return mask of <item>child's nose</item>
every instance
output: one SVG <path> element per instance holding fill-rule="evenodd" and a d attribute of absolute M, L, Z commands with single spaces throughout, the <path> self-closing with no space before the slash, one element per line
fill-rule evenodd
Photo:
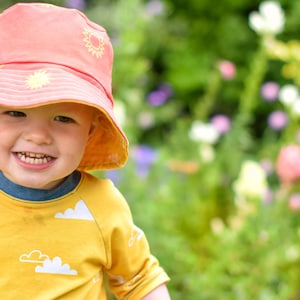
<path fill-rule="evenodd" d="M 24 135 L 24 139 L 27 141 L 32 142 L 39 145 L 46 144 L 51 144 L 52 140 L 52 139 L 48 125 L 41 122 L 32 122 L 26 129 Z"/>

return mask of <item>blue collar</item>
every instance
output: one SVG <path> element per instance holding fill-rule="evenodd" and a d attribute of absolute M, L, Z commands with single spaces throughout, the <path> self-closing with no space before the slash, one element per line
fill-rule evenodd
<path fill-rule="evenodd" d="M 57 198 L 62 196 L 72 191 L 78 184 L 81 178 L 81 173 L 76 170 L 71 174 L 57 187 L 51 190 L 37 189 L 25 187 L 14 183 L 5 177 L 0 170 L 0 189 L 7 194 L 16 198 L 29 201 L 45 201 Z"/>

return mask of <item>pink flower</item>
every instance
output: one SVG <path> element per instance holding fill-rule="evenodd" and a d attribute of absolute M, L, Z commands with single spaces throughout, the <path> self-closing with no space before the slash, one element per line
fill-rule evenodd
<path fill-rule="evenodd" d="M 219 62 L 218 67 L 221 74 L 224 79 L 229 80 L 233 79 L 235 77 L 236 73 L 236 69 L 235 65 L 231 62 L 226 60 L 223 60 Z"/>
<path fill-rule="evenodd" d="M 268 118 L 268 123 L 271 128 L 277 131 L 283 129 L 286 125 L 288 121 L 288 118 L 285 112 L 281 111 L 275 111 L 271 113 Z"/>
<path fill-rule="evenodd" d="M 223 134 L 229 131 L 231 126 L 231 122 L 229 118 L 226 116 L 221 114 L 217 114 L 219 115 L 216 115 L 211 118 L 211 122 L 212 124 L 220 134 Z"/>
<path fill-rule="evenodd" d="M 279 85 L 275 82 L 271 82 L 271 81 L 263 84 L 261 88 L 261 95 L 266 101 L 270 101 L 271 102 L 277 100 L 279 91 Z"/>
<path fill-rule="evenodd" d="M 300 194 L 296 193 L 290 196 L 288 204 L 290 209 L 293 211 L 299 211 L 300 209 Z"/>
<path fill-rule="evenodd" d="M 293 183 L 295 181 L 300 178 L 300 147 L 296 145 L 289 145 L 282 148 L 277 159 L 276 170 L 279 177 L 282 182 L 282 183 L 287 184 Z"/>

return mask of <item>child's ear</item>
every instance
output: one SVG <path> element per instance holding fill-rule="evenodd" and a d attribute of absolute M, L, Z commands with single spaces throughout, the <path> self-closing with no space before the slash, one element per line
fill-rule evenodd
<path fill-rule="evenodd" d="M 95 117 L 91 123 L 89 134 L 89 136 L 93 135 L 93 134 L 95 131 L 99 123 L 99 119 Z"/>
<path fill-rule="evenodd" d="M 90 128 L 89 133 L 90 138 L 94 133 L 100 122 L 100 118 L 99 114 L 95 111 L 93 111 L 93 117 Z"/>

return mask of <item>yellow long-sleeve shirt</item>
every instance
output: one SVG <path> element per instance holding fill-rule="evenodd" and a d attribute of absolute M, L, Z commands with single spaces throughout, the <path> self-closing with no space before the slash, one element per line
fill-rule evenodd
<path fill-rule="evenodd" d="M 45 300 L 63 299 L 82 300 L 106 300 L 103 276 L 105 272 L 108 276 L 110 289 L 120 299 L 139 300 L 156 287 L 170 279 L 159 265 L 157 260 L 150 253 L 147 241 L 142 230 L 134 225 L 130 211 L 124 198 L 109 180 L 98 179 L 86 173 L 82 173 L 81 180 L 75 189 L 66 195 L 49 201 L 36 202 L 26 201 L 15 198 L 0 191 L 0 299 Z"/>

